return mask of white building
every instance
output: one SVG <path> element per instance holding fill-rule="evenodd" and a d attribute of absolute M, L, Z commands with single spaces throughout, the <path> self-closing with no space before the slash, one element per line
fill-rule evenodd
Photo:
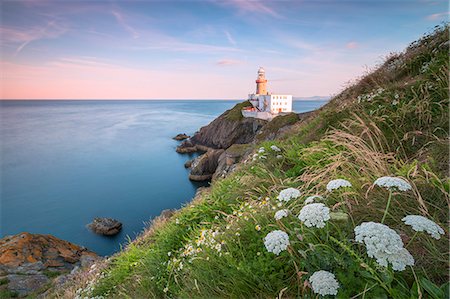
<path fill-rule="evenodd" d="M 265 77 L 265 70 L 261 67 L 258 71 L 258 76 L 256 80 L 257 85 L 255 94 L 249 94 L 248 99 L 252 105 L 252 107 L 248 107 L 243 109 L 242 113 L 244 117 L 252 117 L 270 120 L 279 114 L 292 112 L 292 95 L 280 94 L 272 94 L 267 91 L 266 87 L 267 81 Z"/>

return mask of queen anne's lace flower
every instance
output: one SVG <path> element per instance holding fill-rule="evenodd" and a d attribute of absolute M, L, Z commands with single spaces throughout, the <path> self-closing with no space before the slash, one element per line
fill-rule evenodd
<path fill-rule="evenodd" d="M 334 274 L 324 270 L 320 270 L 313 273 L 309 279 L 314 293 L 319 294 L 323 296 L 330 295 L 336 295 L 338 292 L 339 284 L 336 279 Z"/>
<path fill-rule="evenodd" d="M 441 236 L 439 236 L 444 234 L 444 230 L 437 224 L 431 220 L 425 217 L 418 215 L 409 215 L 405 217 L 401 220 L 406 224 L 411 226 L 414 231 L 420 232 L 424 231 L 431 235 L 434 238 L 439 240 Z"/>
<path fill-rule="evenodd" d="M 264 239 L 264 244 L 267 250 L 277 255 L 282 251 L 286 250 L 288 246 L 289 244 L 290 246 L 289 238 L 288 234 L 285 232 L 280 230 L 276 230 L 267 234 L 265 238 Z"/>
<path fill-rule="evenodd" d="M 277 199 L 281 201 L 285 201 L 287 202 L 291 200 L 292 199 L 298 198 L 301 194 L 302 193 L 298 190 L 294 188 L 288 188 L 281 191 L 278 196 Z"/>
<path fill-rule="evenodd" d="M 329 211 L 331 210 L 322 203 L 314 203 L 303 206 L 298 217 L 307 227 L 313 227 L 322 228 L 325 226 L 325 222 L 330 219 Z"/>
<path fill-rule="evenodd" d="M 275 145 L 270 146 L 271 149 L 276 152 L 280 152 L 282 150 L 280 148 Z"/>
<path fill-rule="evenodd" d="M 307 197 L 304 202 L 306 204 L 308 204 L 312 203 L 316 200 L 323 200 L 323 197 L 319 195 L 314 195 Z"/>
<path fill-rule="evenodd" d="M 365 222 L 354 229 L 355 235 L 355 239 L 357 242 L 365 244 L 368 256 L 376 259 L 378 264 L 387 267 L 390 262 L 392 264 L 392 268 L 397 271 L 404 271 L 408 265 L 414 265 L 414 259 L 408 251 L 403 247 L 403 243 L 399 235 L 393 230 L 384 224 L 372 222 Z"/>
<path fill-rule="evenodd" d="M 288 216 L 289 212 L 287 209 L 282 209 L 284 210 L 280 210 L 275 213 L 274 218 L 277 220 L 279 220 L 283 218 Z"/>
<path fill-rule="evenodd" d="M 336 179 L 329 182 L 326 187 L 327 191 L 331 192 L 332 191 L 336 189 L 338 189 L 342 187 L 351 187 L 352 185 L 350 182 L 344 179 Z"/>
<path fill-rule="evenodd" d="M 407 191 L 412 189 L 411 185 L 406 181 L 403 179 L 395 177 L 385 176 L 377 179 L 374 183 L 376 185 L 381 186 L 379 187 L 384 187 L 390 190 L 395 189 L 397 189 L 401 191 Z"/>

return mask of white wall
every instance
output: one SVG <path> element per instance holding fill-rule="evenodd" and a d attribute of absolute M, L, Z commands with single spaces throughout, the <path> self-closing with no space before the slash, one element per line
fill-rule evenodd
<path fill-rule="evenodd" d="M 292 95 L 283 95 L 273 94 L 272 96 L 271 94 L 270 105 L 270 112 L 273 113 L 283 113 L 292 112 Z"/>

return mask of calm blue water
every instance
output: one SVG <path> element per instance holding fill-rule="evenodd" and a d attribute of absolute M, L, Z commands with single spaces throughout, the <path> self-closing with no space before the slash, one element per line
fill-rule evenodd
<path fill-rule="evenodd" d="M 234 105 L 238 101 L 179 101 L 1 101 L 0 120 L 0 189 L 0 236 L 15 234 L 25 231 L 44 234 L 50 234 L 86 247 L 102 255 L 108 255 L 118 250 L 128 236 L 132 238 L 143 229 L 145 223 L 167 208 L 178 208 L 192 198 L 198 185 L 188 181 L 188 172 L 182 165 L 193 156 L 176 154 L 175 149 L 178 143 L 170 138 L 181 132 L 191 134 Z M 114 237 L 104 237 L 92 233 L 84 226 L 97 216 L 118 218 L 124 225 L 122 232 Z M 309 111 L 321 106 L 324 102 L 311 101 L 307 102 L 294 102 L 294 109 L 298 112 Z"/>

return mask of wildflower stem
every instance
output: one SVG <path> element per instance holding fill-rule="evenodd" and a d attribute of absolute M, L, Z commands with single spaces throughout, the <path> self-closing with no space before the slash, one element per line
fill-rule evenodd
<path fill-rule="evenodd" d="M 413 236 L 409 241 L 405 247 L 405 248 L 409 248 L 408 247 L 412 242 L 414 240 L 418 233 L 418 231 L 416 231 Z"/>
<path fill-rule="evenodd" d="M 362 264 L 366 265 L 366 267 L 365 267 L 382 288 L 383 288 L 390 294 L 391 294 L 391 290 L 390 289 L 378 276 L 375 270 L 373 269 L 367 264 L 365 262 L 361 257 L 348 246 L 343 243 L 332 236 L 330 236 L 330 240 L 337 244 L 339 246 L 355 258 Z"/>
<path fill-rule="evenodd" d="M 392 195 L 392 190 L 389 190 L 389 195 L 386 207 L 381 222 L 383 224 L 388 212 L 391 201 Z"/>

